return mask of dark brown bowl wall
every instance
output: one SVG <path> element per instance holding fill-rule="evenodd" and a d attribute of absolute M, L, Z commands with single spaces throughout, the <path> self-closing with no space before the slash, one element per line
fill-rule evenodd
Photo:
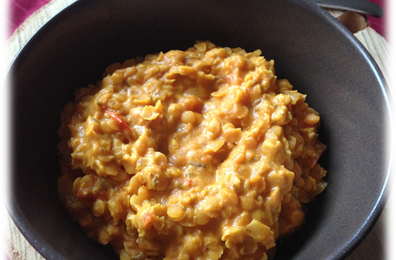
<path fill-rule="evenodd" d="M 342 259 L 358 244 L 374 223 L 381 211 L 386 198 L 384 193 L 389 171 L 389 161 L 387 154 L 386 123 L 390 121 L 390 109 L 382 76 L 377 67 L 364 49 L 346 29 L 324 11 L 305 0 L 227 0 L 217 1 L 202 0 L 196 1 L 174 0 L 85 0 L 76 2 L 54 17 L 37 32 L 17 56 L 10 70 L 12 99 L 12 191 L 9 210 L 18 227 L 35 248 L 47 259 L 82 259 L 117 259 L 112 252 L 87 239 L 79 227 L 69 219 L 57 196 L 56 182 L 60 172 L 57 157 L 57 130 L 60 123 L 60 114 L 65 104 L 73 100 L 73 94 L 75 90 L 101 79 L 103 71 L 109 64 L 147 54 L 174 49 L 185 49 L 193 45 L 196 40 L 209 40 L 220 46 L 241 47 L 250 52 L 260 48 L 267 59 L 274 59 L 279 78 L 287 78 L 299 92 L 308 94 L 308 103 L 322 115 L 322 126 L 319 138 L 329 147 L 321 160 L 328 173 L 328 188 L 308 209 L 306 223 L 302 231 L 283 241 L 279 245 L 276 259 L 308 260 L 313 259 Z"/>

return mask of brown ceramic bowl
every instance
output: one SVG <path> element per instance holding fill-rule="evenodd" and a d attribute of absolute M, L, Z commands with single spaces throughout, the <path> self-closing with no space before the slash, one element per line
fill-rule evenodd
<path fill-rule="evenodd" d="M 338 21 L 307 0 L 168 0 L 85 0 L 76 2 L 63 10 L 39 29 L 18 54 L 9 71 L 11 93 L 12 129 L 12 150 L 11 195 L 8 207 L 13 220 L 30 243 L 47 259 L 58 260 L 117 259 L 112 251 L 86 238 L 79 226 L 72 221 L 58 199 L 56 183 L 59 173 L 57 146 L 61 110 L 67 102 L 72 101 L 75 90 L 101 79 L 101 73 L 107 65 L 142 55 L 175 49 L 185 49 L 194 44 L 196 40 L 209 40 L 219 46 L 242 47 L 249 51 L 261 49 L 266 59 L 274 59 L 278 77 L 289 79 L 293 86 L 301 92 L 307 94 L 307 102 L 321 114 L 322 126 L 319 139 L 329 147 L 320 162 L 328 172 L 328 187 L 308 208 L 306 222 L 301 231 L 280 242 L 275 259 L 343 259 L 355 248 L 375 223 L 386 201 L 385 195 L 390 168 L 389 149 L 386 128 L 391 119 L 389 100 L 383 77 L 376 64 L 364 48 Z"/>

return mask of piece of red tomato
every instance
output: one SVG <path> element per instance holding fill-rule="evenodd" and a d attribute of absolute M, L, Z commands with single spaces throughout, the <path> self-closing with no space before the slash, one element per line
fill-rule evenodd
<path fill-rule="evenodd" d="M 106 113 L 121 126 L 128 131 L 131 135 L 132 138 L 132 132 L 127 123 L 121 116 L 114 112 L 107 110 L 105 110 Z"/>

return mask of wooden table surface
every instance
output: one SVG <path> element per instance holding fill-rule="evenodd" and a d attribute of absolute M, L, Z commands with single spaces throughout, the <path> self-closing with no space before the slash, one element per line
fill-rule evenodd
<path fill-rule="evenodd" d="M 8 40 L 6 46 L 6 64 L 10 64 L 15 55 L 34 32 L 44 23 L 62 9 L 76 0 L 52 0 L 52 1 L 30 16 L 14 33 Z M 381 260 L 386 258 L 386 239 L 385 232 L 387 211 L 389 210 L 388 205 L 371 231 L 363 241 L 352 253 L 346 260 Z M 10 260 L 41 260 L 45 259 L 25 240 L 9 216 L 7 214 L 6 221 L 6 228 L 5 232 L 6 246 L 6 251 Z M 355 34 L 355 35 L 369 51 L 387 78 L 388 74 L 386 70 L 387 57 L 389 57 L 389 48 L 387 42 L 371 28 L 367 28 Z M 331 14 L 337 16 L 337 12 L 330 11 Z"/>

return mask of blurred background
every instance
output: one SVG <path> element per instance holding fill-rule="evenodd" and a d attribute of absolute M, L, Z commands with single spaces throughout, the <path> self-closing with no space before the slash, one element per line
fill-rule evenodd
<path fill-rule="evenodd" d="M 34 12 L 44 5 L 50 2 L 52 0 L 10 0 L 10 5 L 9 10 L 10 14 L 7 22 L 9 30 L 7 37 L 11 36 L 14 31 Z M 367 0 L 373 2 L 374 2 L 382 6 L 384 10 L 384 16 L 381 18 L 377 18 L 367 15 L 367 18 L 369 22 L 371 27 L 376 30 L 379 34 L 386 38 L 387 38 L 387 34 L 386 23 L 388 15 L 387 4 L 387 0 Z"/>

